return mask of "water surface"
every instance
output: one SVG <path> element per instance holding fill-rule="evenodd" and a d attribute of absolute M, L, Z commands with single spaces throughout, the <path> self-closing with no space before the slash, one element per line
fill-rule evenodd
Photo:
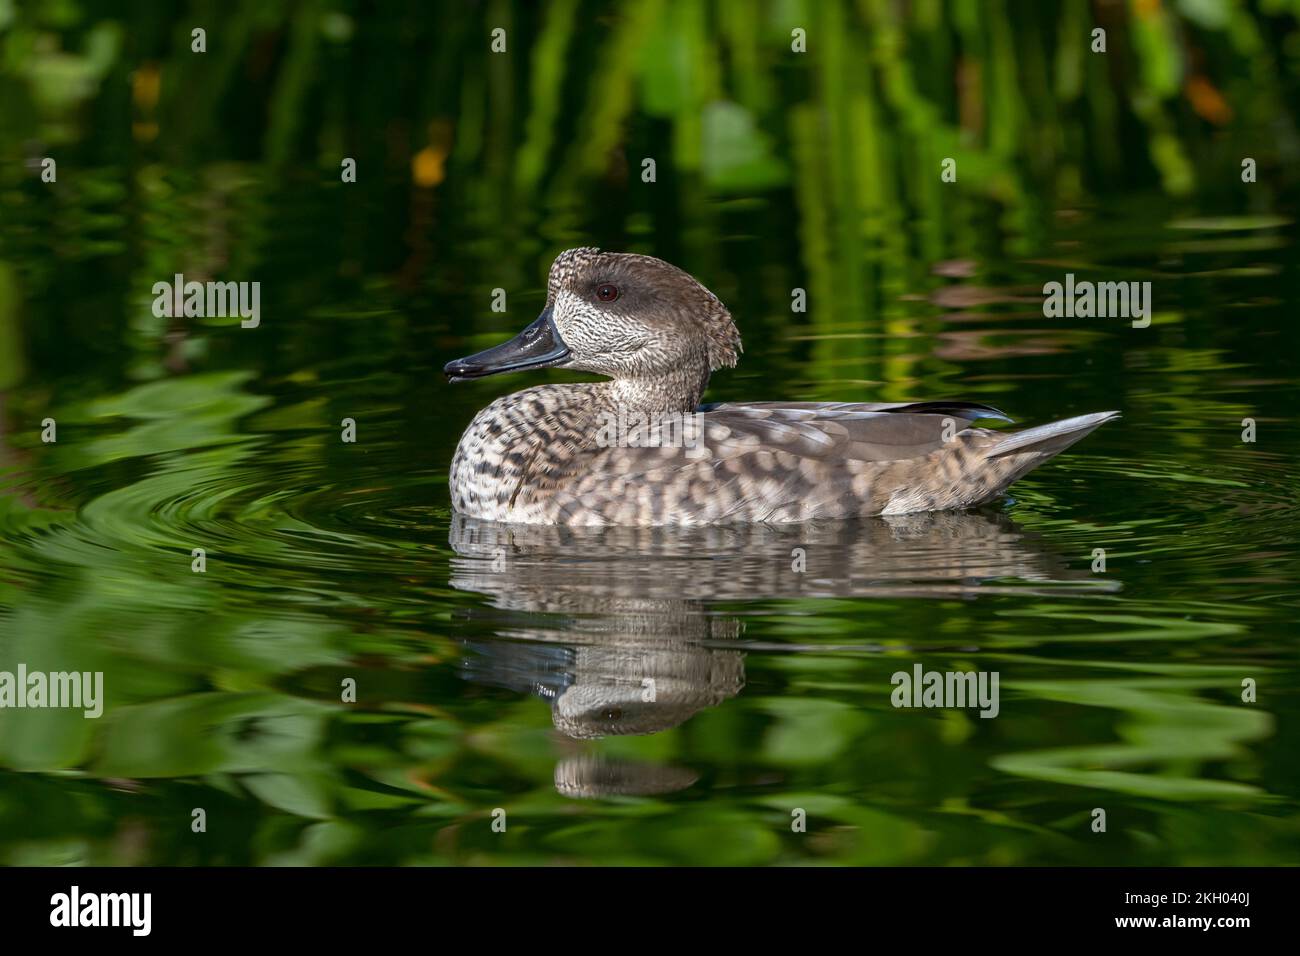
<path fill-rule="evenodd" d="M 1180 293 L 1145 331 L 1114 320 L 1044 319 L 1032 288 L 1060 269 L 1034 261 L 969 264 L 970 278 L 937 278 L 907 332 L 888 341 L 911 370 L 884 396 L 862 361 L 817 351 L 845 331 L 738 313 L 748 350 L 738 371 L 717 376 L 715 398 L 966 398 L 991 401 L 1027 422 L 1117 406 L 1125 416 L 1016 486 L 1013 498 L 981 511 L 780 527 L 591 530 L 508 527 L 450 513 L 445 474 L 458 432 L 481 404 L 520 381 L 445 386 L 438 366 L 495 336 L 458 334 L 465 303 L 449 296 L 426 309 L 273 301 L 263 330 L 203 329 L 209 355 L 142 384 L 85 349 L 5 393 L 3 659 L 33 668 L 104 671 L 109 705 L 98 722 L 51 710 L 0 714 L 1 821 L 6 862 L 484 862 L 1251 863 L 1293 860 L 1296 848 L 1294 748 L 1297 535 L 1292 325 L 1283 316 L 1295 284 L 1290 227 L 1229 231 L 1142 220 L 1146 252 L 1129 254 Z M 917 663 L 936 670 L 998 670 L 1001 714 L 893 709 L 890 676 Z M 1059 232 L 1077 264 L 1112 252 L 1089 232 L 1094 217 Z M 189 838 L 191 808 L 208 808 L 210 833 Z M 1272 237 L 1271 249 L 1238 251 L 1225 238 Z M 732 281 L 761 284 L 768 264 L 755 260 Z M 524 301 L 540 299 L 545 262 L 538 259 Z M 58 443 L 41 444 L 36 421 L 56 418 Z M 531 317 L 523 304 L 499 321 L 502 334 Z M 792 809 L 808 811 L 809 833 L 790 832 Z M 207 573 L 191 572 L 191 547 L 207 549 Z M 357 420 L 357 443 L 339 440 L 343 417 Z M 1257 419 L 1257 442 L 1241 442 L 1242 417 Z M 1106 835 L 1089 830 L 1095 807 L 1108 811 Z M 1258 682 L 1258 702 L 1240 701 L 1242 679 Z M 339 701 L 343 679 L 356 679 L 357 703 Z M 505 835 L 489 828 L 496 807 L 508 811 Z"/>

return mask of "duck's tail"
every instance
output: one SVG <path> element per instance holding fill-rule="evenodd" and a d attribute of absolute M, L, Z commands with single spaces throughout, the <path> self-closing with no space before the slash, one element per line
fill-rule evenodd
<path fill-rule="evenodd" d="M 1119 411 L 1107 411 L 1074 417 L 1008 434 L 998 439 L 987 449 L 986 456 L 991 459 L 1013 454 L 1033 453 L 1036 457 L 1035 465 L 1052 457 L 1089 434 L 1099 426 L 1120 416 Z"/>

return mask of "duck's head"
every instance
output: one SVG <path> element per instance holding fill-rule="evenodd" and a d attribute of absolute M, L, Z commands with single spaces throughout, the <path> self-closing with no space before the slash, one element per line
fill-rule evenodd
<path fill-rule="evenodd" d="M 617 379 L 652 380 L 707 374 L 721 367 L 735 365 L 741 345 L 739 334 L 728 311 L 717 297 L 687 273 L 662 260 L 644 255 L 603 252 L 592 247 L 567 250 L 557 257 L 549 270 L 547 303 L 537 320 L 508 342 L 447 364 L 444 371 L 452 382 L 505 372 L 554 367 L 588 371 Z"/>

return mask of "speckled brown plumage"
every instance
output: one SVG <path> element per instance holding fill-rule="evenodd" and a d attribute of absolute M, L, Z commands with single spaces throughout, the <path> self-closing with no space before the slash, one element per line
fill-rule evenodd
<path fill-rule="evenodd" d="M 500 398 L 481 411 L 463 434 L 452 463 L 450 479 L 453 506 L 464 515 L 508 522 L 581 525 L 636 525 L 780 522 L 966 508 L 991 500 L 1019 477 L 1118 414 L 1106 411 L 1012 433 L 973 427 L 978 418 L 1007 418 L 988 406 L 959 402 L 877 404 L 788 402 L 731 403 L 699 407 L 711 371 L 736 363 L 741 340 L 720 300 L 682 270 L 651 257 L 576 249 L 559 255 L 550 272 L 546 313 L 564 354 L 543 364 L 608 375 L 604 382 L 537 386 Z M 620 415 L 656 420 L 698 412 L 701 430 L 697 447 L 628 447 L 606 441 L 601 428 Z"/>

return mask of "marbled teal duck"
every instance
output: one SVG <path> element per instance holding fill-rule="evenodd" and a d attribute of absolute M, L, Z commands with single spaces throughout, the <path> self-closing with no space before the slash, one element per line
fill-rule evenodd
<path fill-rule="evenodd" d="M 451 466 L 450 487 L 454 509 L 470 517 L 529 524 L 636 525 L 784 522 L 968 508 L 992 500 L 1017 479 L 1119 414 L 1113 411 L 1084 415 L 1012 433 L 973 427 L 978 419 L 1012 420 L 991 406 L 966 402 L 863 403 L 763 402 L 699 405 L 712 371 L 737 364 L 741 338 L 725 305 L 689 274 L 658 258 L 581 248 L 560 253 L 550 269 L 546 307 L 515 339 L 444 366 L 451 382 L 526 369 L 557 367 L 604 375 L 608 381 L 535 386 L 498 399 L 479 412 L 461 438 Z"/>

